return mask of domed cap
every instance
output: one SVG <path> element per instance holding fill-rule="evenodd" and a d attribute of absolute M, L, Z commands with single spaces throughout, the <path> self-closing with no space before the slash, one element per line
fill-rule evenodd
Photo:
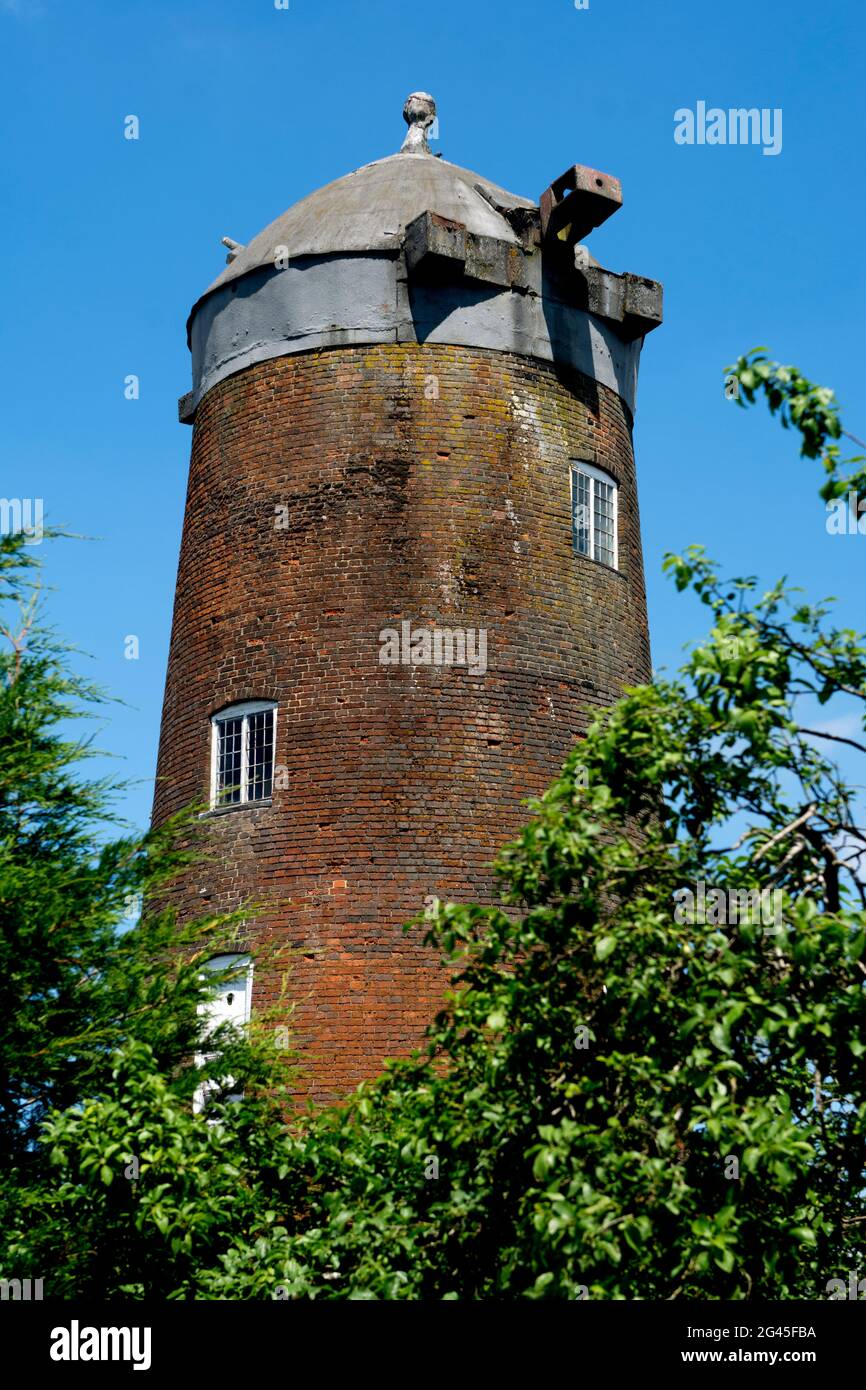
<path fill-rule="evenodd" d="M 245 246 L 225 237 L 230 262 L 194 306 L 188 322 L 194 388 L 180 401 L 180 419 L 192 421 L 202 397 L 221 380 L 254 364 L 292 353 L 372 343 L 452 344 L 506 352 L 567 364 L 616 391 L 633 408 L 640 341 L 661 320 L 661 290 L 654 282 L 605 272 L 580 242 L 622 205 L 619 180 L 583 165 L 571 166 L 542 193 L 537 204 L 429 152 L 428 135 L 436 116 L 436 103 L 427 92 L 413 92 L 402 110 L 409 129 L 399 153 L 377 160 L 329 184 L 296 203 Z"/>
<path fill-rule="evenodd" d="M 293 205 L 242 249 L 209 288 L 206 294 L 261 267 L 272 266 L 278 256 L 284 259 L 347 252 L 398 251 L 406 226 L 430 208 L 443 217 L 462 223 L 469 232 L 518 244 L 518 239 L 510 223 L 493 207 L 535 209 L 533 201 L 511 194 L 478 175 L 420 149 L 409 149 L 376 161 L 325 186 Z"/>

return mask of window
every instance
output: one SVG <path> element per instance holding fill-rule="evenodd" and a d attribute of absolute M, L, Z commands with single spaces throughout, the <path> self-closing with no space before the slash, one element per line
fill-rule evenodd
<path fill-rule="evenodd" d="M 269 701 L 251 701 L 233 706 L 212 716 L 212 756 L 211 805 L 215 808 L 258 801 L 269 798 L 272 792 L 276 717 L 276 704 Z"/>
<path fill-rule="evenodd" d="M 571 481 L 572 528 L 574 552 L 591 558 L 613 568 L 617 568 L 617 485 L 613 478 L 591 465 L 582 461 L 571 464 Z"/>
<path fill-rule="evenodd" d="M 245 955 L 227 954 L 213 957 L 204 964 L 204 971 L 218 974 L 219 978 L 215 980 L 207 1003 L 199 1006 L 199 1012 L 206 1017 L 205 1032 L 206 1037 L 223 1024 L 229 1024 L 240 1031 L 249 1022 L 250 1014 L 253 969 L 250 957 Z M 228 1075 L 219 1083 L 207 1079 L 197 1087 L 193 1100 L 194 1114 L 205 1109 L 209 1097 L 220 1089 L 234 1086 L 234 1079 Z M 201 1066 L 217 1057 L 217 1052 L 196 1053 L 196 1065 Z M 236 1103 L 242 1099 L 242 1091 L 225 1098 Z"/>

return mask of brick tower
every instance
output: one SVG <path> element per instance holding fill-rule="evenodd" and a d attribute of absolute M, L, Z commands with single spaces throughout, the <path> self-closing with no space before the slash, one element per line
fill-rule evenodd
<path fill-rule="evenodd" d="M 651 675 L 631 424 L 642 338 L 661 321 L 661 289 L 653 280 L 603 270 L 581 242 L 622 203 L 618 180 L 580 165 L 569 169 L 532 203 L 430 153 L 426 137 L 436 109 L 431 97 L 416 92 L 403 110 L 409 131 L 402 148 L 299 201 L 244 248 L 231 241 L 228 266 L 195 305 L 189 320 L 194 389 L 180 401 L 181 419 L 194 427 L 157 772 L 154 823 L 191 803 L 203 803 L 213 854 L 176 889 L 181 913 L 232 909 L 253 898 L 264 907 L 249 925 L 249 941 L 292 946 L 292 1031 L 306 1063 L 305 1094 L 320 1101 L 338 1096 L 417 1043 L 444 990 L 441 969 L 416 932 L 401 930 L 429 896 L 491 902 L 490 860 L 526 819 L 522 800 L 545 789 L 596 709 Z M 257 966 L 252 1005 L 273 999 L 277 978 Z"/>

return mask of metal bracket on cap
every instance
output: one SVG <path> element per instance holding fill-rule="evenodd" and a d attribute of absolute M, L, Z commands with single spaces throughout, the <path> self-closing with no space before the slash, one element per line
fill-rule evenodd
<path fill-rule="evenodd" d="M 570 246 L 579 242 L 622 207 L 622 193 L 620 181 L 612 176 L 586 166 L 575 165 L 568 169 L 546 189 L 539 199 L 542 237 L 544 241 L 556 240 Z"/>

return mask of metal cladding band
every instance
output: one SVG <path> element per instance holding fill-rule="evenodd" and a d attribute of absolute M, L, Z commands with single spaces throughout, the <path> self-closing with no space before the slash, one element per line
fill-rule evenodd
<path fill-rule="evenodd" d="M 214 290 L 200 304 L 191 322 L 194 391 L 186 406 L 187 419 L 208 390 L 230 375 L 265 360 L 318 348 L 393 342 L 468 346 L 498 350 L 570 366 L 616 392 L 634 415 L 641 339 L 624 343 L 612 327 L 590 313 L 551 298 L 462 278 L 455 283 L 433 285 L 408 281 L 404 258 L 383 253 L 301 257 L 283 269 L 261 268 Z"/>
<path fill-rule="evenodd" d="M 427 93 L 414 93 L 403 112 L 410 128 L 403 150 L 334 181 L 293 205 L 245 246 L 227 236 L 228 265 L 194 306 L 187 327 L 193 362 L 193 387 L 180 403 L 180 419 L 191 423 L 202 397 L 225 377 L 272 358 L 321 348 L 384 343 L 438 344 L 498 350 L 572 368 L 616 392 L 634 416 L 639 354 L 644 335 L 661 322 L 661 287 L 649 280 L 605 271 L 579 242 L 621 207 L 621 188 L 615 177 L 578 165 L 558 177 L 535 204 L 466 169 L 432 156 L 426 142 L 436 105 Z"/>

